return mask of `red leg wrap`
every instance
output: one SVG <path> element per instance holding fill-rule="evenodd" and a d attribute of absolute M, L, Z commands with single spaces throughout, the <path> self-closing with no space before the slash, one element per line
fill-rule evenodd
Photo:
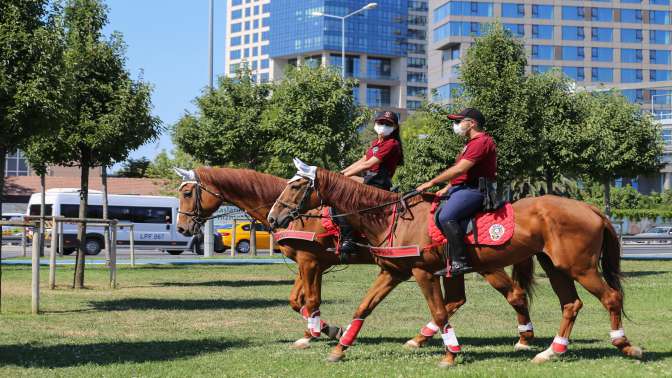
<path fill-rule="evenodd" d="M 363 323 L 363 319 L 353 319 L 352 321 L 339 341 L 341 345 L 345 346 L 349 346 L 353 345 L 356 339 L 358 334 L 362 327 Z"/>

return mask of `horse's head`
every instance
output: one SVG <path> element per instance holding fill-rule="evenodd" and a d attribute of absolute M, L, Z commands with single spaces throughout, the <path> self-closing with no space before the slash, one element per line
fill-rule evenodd
<path fill-rule="evenodd" d="M 178 189 L 179 207 L 177 221 L 177 231 L 186 236 L 191 236 L 200 233 L 201 227 L 210 216 L 218 209 L 222 202 L 221 194 L 216 193 L 203 184 L 194 170 L 187 170 L 175 168 L 176 173 L 181 177 L 183 181 Z"/>
<path fill-rule="evenodd" d="M 288 181 L 289 182 L 276 201 L 268 214 L 267 219 L 272 228 L 284 228 L 288 226 L 290 222 L 298 218 L 300 214 L 311 209 L 317 208 L 320 204 L 320 200 L 315 186 L 316 174 L 316 167 L 311 167 L 306 165 L 295 158 L 295 164 L 298 169 L 297 175 Z"/>

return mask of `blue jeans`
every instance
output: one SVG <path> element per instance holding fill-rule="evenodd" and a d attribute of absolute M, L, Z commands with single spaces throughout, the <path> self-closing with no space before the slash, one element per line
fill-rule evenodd
<path fill-rule="evenodd" d="M 484 194 L 480 192 L 477 188 L 471 188 L 464 185 L 458 185 L 449 190 L 450 197 L 443 203 L 440 213 L 438 217 L 440 223 L 444 224 L 449 221 L 457 221 L 462 227 L 462 229 L 466 231 L 469 219 L 483 208 Z"/>

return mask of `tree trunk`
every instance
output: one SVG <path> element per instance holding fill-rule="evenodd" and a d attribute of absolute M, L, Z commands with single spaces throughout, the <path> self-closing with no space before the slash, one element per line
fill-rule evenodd
<path fill-rule="evenodd" d="M 46 213 L 45 215 L 46 201 L 45 174 L 41 172 L 40 177 L 40 189 L 41 193 L 40 212 L 40 230 L 39 251 L 40 257 L 44 257 L 45 235 L 45 219 Z"/>
<path fill-rule="evenodd" d="M 4 181 L 5 173 L 6 155 L 7 151 L 5 147 L 0 147 L 0 216 L 2 213 L 2 207 L 4 195 Z M 0 263 L 0 313 L 2 308 L 1 302 L 2 292 L 2 284 L 1 286 L 2 278 L 2 264 Z M 0 262 L 2 258 L 2 229 L 0 226 Z M 24 227 L 24 236 L 26 230 Z"/>
<path fill-rule="evenodd" d="M 604 187 L 604 198 L 605 214 L 610 217 L 611 215 L 610 194 L 611 179 L 604 179 L 603 183 Z"/>
<path fill-rule="evenodd" d="M 74 289 L 80 289 L 84 287 L 84 274 L 85 262 L 86 240 L 86 224 L 82 222 L 83 223 L 78 223 L 78 233 L 79 249 L 77 253 L 76 266 L 74 281 Z M 86 218 L 87 214 L 89 170 L 90 164 L 88 153 L 82 155 L 81 164 L 80 198 L 79 215 L 80 219 Z"/>
<path fill-rule="evenodd" d="M 546 189 L 547 187 L 546 194 L 554 194 L 553 186 L 554 176 L 550 171 L 546 171 L 545 175 Z"/>

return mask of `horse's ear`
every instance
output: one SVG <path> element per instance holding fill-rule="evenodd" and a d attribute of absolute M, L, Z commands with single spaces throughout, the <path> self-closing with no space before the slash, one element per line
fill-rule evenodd
<path fill-rule="evenodd" d="M 187 170 L 176 167 L 174 167 L 175 172 L 184 180 L 182 181 L 193 181 L 196 179 L 195 172 L 192 170 Z"/>
<path fill-rule="evenodd" d="M 297 158 L 294 158 L 293 161 L 297 170 L 297 175 L 303 177 L 307 178 L 311 180 L 315 180 L 316 176 L 317 167 L 308 165 Z"/>

